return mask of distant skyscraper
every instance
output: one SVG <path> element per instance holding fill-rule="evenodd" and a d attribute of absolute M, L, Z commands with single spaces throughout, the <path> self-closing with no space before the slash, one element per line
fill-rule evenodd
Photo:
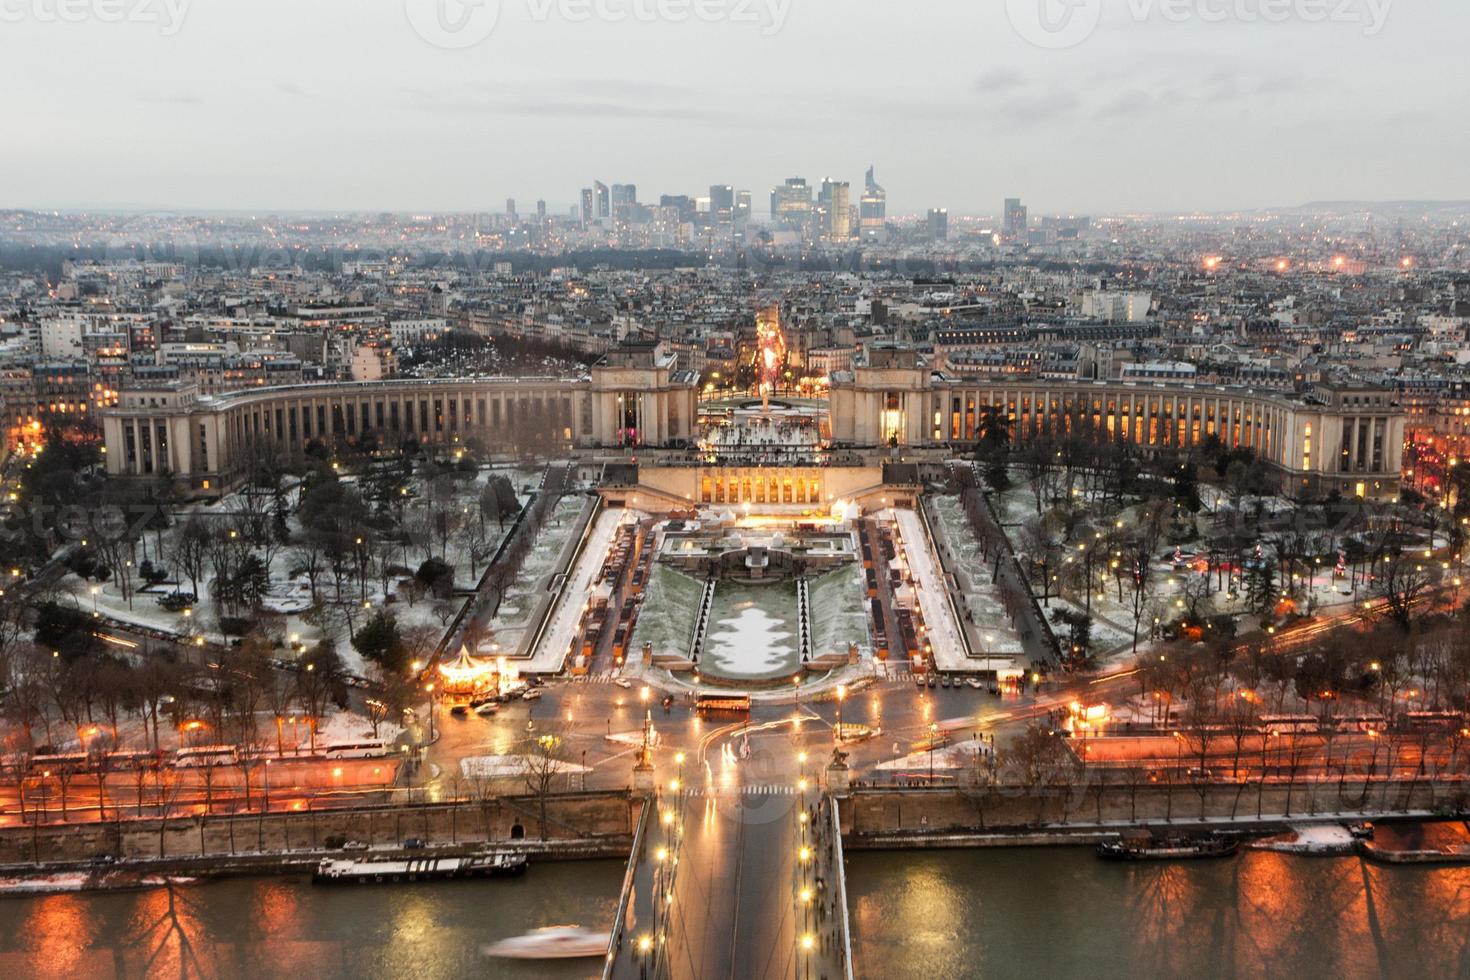
<path fill-rule="evenodd" d="M 697 210 L 697 206 L 694 199 L 686 195 L 662 195 L 660 199 L 660 207 L 677 209 L 679 221 L 685 223 L 694 221 Z"/>
<path fill-rule="evenodd" d="M 730 185 L 711 185 L 709 190 L 710 204 L 710 222 L 720 224 L 728 224 L 732 222 L 735 203 L 734 188 Z"/>
<path fill-rule="evenodd" d="M 824 181 L 823 193 L 826 199 L 826 219 L 825 236 L 830 240 L 836 242 L 845 242 L 851 237 L 850 184 L 844 181 L 829 180 Z"/>
<path fill-rule="evenodd" d="M 637 189 L 635 184 L 615 184 L 611 186 L 610 197 L 610 215 L 617 222 L 624 224 L 630 223 L 637 203 Z"/>
<path fill-rule="evenodd" d="M 882 237 L 886 222 L 886 190 L 876 182 L 874 168 L 870 166 L 865 177 L 865 188 L 860 200 L 860 225 L 862 237 L 866 240 L 876 240 Z"/>
<path fill-rule="evenodd" d="M 1027 236 L 1029 221 L 1027 208 L 1018 198 L 1005 199 L 1003 222 L 1003 233 L 1005 238 L 1012 241 L 1025 241 Z"/>
<path fill-rule="evenodd" d="M 506 212 L 507 216 L 514 220 L 517 216 L 516 202 L 514 198 L 508 198 L 506 204 Z"/>
<path fill-rule="evenodd" d="M 805 178 L 795 177 L 787 180 L 784 184 L 773 189 L 771 199 L 771 213 L 775 221 L 794 227 L 805 228 L 809 222 L 813 206 L 811 188 Z"/>
<path fill-rule="evenodd" d="M 595 180 L 593 190 L 595 201 L 595 217 L 599 220 L 609 218 L 611 214 L 610 190 L 607 185 Z"/>
<path fill-rule="evenodd" d="M 927 227 L 929 241 L 947 241 L 948 225 L 948 210 L 943 208 L 929 209 Z"/>
<path fill-rule="evenodd" d="M 752 209 L 752 195 L 750 190 L 741 190 L 737 193 L 732 216 L 733 222 L 738 229 L 743 229 L 748 224 Z"/>
<path fill-rule="evenodd" d="M 591 224 L 596 218 L 595 191 L 591 188 L 584 188 L 581 192 L 581 219 L 584 224 Z"/>
<path fill-rule="evenodd" d="M 546 200 L 542 199 L 537 201 L 536 208 L 538 222 L 545 224 L 547 217 L 547 205 Z"/>

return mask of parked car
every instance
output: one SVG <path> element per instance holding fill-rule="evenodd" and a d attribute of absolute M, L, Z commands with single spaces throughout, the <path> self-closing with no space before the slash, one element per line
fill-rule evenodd
<path fill-rule="evenodd" d="M 412 850 L 423 849 L 427 846 L 422 838 L 408 838 L 403 841 L 402 845 L 404 849 Z"/>

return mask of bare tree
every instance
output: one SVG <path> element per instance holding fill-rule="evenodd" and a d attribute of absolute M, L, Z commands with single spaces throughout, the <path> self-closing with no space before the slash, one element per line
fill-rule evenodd
<path fill-rule="evenodd" d="M 536 798 L 539 809 L 539 835 L 544 841 L 547 837 L 548 821 L 548 801 L 556 775 L 565 771 L 568 763 L 563 737 L 557 731 L 544 731 L 530 740 L 520 760 L 521 771 L 528 793 Z"/>
<path fill-rule="evenodd" d="M 1416 607 L 1435 581 L 1434 571 L 1439 566 L 1425 560 L 1404 556 L 1384 563 L 1373 583 L 1373 593 L 1383 600 L 1382 615 L 1397 625 L 1406 632 L 1410 631 L 1412 618 Z"/>

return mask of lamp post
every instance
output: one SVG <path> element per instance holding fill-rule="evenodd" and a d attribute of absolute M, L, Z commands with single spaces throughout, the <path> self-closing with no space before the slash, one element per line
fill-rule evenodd
<path fill-rule="evenodd" d="M 932 788 L 934 775 L 933 768 L 933 755 L 935 743 L 938 733 L 937 723 L 931 723 L 929 727 L 930 732 L 928 752 L 928 781 Z"/>
<path fill-rule="evenodd" d="M 839 745 L 843 740 L 842 707 L 847 692 L 845 685 L 838 685 L 836 692 L 837 701 L 836 716 L 836 740 Z"/>

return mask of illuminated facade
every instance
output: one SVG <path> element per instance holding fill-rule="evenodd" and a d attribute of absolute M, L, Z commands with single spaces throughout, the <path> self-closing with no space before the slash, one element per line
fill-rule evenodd
<path fill-rule="evenodd" d="M 912 349 L 875 348 L 851 371 L 834 375 L 831 389 L 833 442 L 846 447 L 932 447 L 974 444 L 985 416 L 992 408 L 1005 413 L 1015 443 L 1041 433 L 1084 432 L 1151 450 L 1186 449 L 1217 435 L 1225 445 L 1250 448 L 1281 475 L 1284 491 L 1323 494 L 1335 489 L 1347 496 L 1394 497 L 1400 484 L 1406 417 L 1390 391 L 1369 387 L 1321 387 L 1310 397 L 1236 387 L 1114 381 L 1096 382 L 962 378 L 931 370 Z"/>
<path fill-rule="evenodd" d="M 674 368 L 674 358 L 658 344 L 634 344 L 613 351 L 583 378 L 398 379 L 374 382 L 292 385 L 202 396 L 195 385 L 177 384 L 123 391 L 120 404 L 102 417 L 109 475 L 156 478 L 167 473 L 196 493 L 216 494 L 238 482 L 249 459 L 260 448 L 287 454 L 299 453 L 315 442 L 329 447 L 356 443 L 370 433 L 379 445 L 393 447 L 411 440 L 428 447 L 478 442 L 492 450 L 529 446 L 542 451 L 578 449 L 684 446 L 692 440 L 696 423 L 697 376 Z"/>

